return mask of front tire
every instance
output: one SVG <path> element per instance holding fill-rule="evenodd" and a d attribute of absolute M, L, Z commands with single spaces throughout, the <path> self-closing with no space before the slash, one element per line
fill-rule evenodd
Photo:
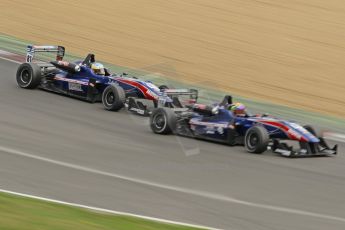
<path fill-rule="evenodd" d="M 169 87 L 165 85 L 160 85 L 158 88 L 161 90 L 159 91 L 164 91 L 165 89 L 169 89 Z"/>
<path fill-rule="evenodd" d="M 117 111 L 124 107 L 124 105 L 126 98 L 124 90 L 120 86 L 114 85 L 108 85 L 103 92 L 102 97 L 102 102 L 105 109 L 111 111 Z"/>
<path fill-rule="evenodd" d="M 246 150 L 250 153 L 255 153 L 260 154 L 267 150 L 268 145 L 269 141 L 269 136 L 267 131 L 264 127 L 260 126 L 254 126 L 247 130 L 247 131 L 245 135 L 245 140 L 244 138 L 245 146 Z"/>
<path fill-rule="evenodd" d="M 310 125 L 304 125 L 303 128 L 305 129 L 313 135 L 318 138 L 321 136 L 318 132 L 316 132 L 314 128 Z"/>
<path fill-rule="evenodd" d="M 37 64 L 31 63 L 24 63 L 20 65 L 17 70 L 16 77 L 17 83 L 19 87 L 29 89 L 33 89 L 38 87 L 41 81 L 41 69 Z"/>
<path fill-rule="evenodd" d="M 172 110 L 168 108 L 158 108 L 153 111 L 150 117 L 150 126 L 152 131 L 157 134 L 170 134 L 174 132 L 176 125 L 177 120 L 176 119 L 176 115 L 173 110 Z"/>

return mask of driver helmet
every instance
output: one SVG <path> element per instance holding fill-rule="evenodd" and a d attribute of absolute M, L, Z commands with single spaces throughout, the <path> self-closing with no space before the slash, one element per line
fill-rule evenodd
<path fill-rule="evenodd" d="M 91 68 L 93 72 L 97 75 L 101 75 L 104 76 L 105 74 L 105 69 L 103 65 L 104 64 L 98 63 L 92 63 Z"/>
<path fill-rule="evenodd" d="M 240 103 L 237 102 L 237 103 L 232 104 L 229 106 L 229 110 L 232 111 L 234 115 L 239 116 L 245 116 L 246 114 L 246 108 L 244 104 Z"/>

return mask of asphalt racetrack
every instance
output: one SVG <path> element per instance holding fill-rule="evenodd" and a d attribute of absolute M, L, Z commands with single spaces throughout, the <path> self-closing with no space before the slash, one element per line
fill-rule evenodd
<path fill-rule="evenodd" d="M 297 159 L 286 159 L 269 152 L 259 155 L 247 154 L 243 147 L 233 147 L 174 136 L 163 136 L 152 134 L 147 124 L 149 119 L 129 114 L 124 110 L 118 113 L 105 111 L 101 104 L 93 104 L 39 90 L 26 90 L 18 88 L 15 81 L 15 73 L 18 64 L 0 59 L 0 188 L 70 202 L 178 221 L 203 225 L 224 229 L 257 230 L 280 229 L 299 229 L 322 230 L 345 229 L 345 143 L 339 143 L 339 155 L 335 157 Z"/>

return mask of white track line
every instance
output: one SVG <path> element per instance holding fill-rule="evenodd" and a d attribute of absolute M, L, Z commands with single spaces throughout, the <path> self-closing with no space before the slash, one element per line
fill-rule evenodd
<path fill-rule="evenodd" d="M 189 227 L 205 229 L 218 230 L 218 229 L 213 228 L 205 226 L 191 224 L 179 222 L 163 219 L 146 216 L 131 213 L 125 212 L 116 211 L 102 208 L 95 207 L 79 204 L 62 201 L 43 197 L 37 196 L 21 193 L 11 191 L 2 189 L 0 189 L 0 192 L 6 193 L 19 196 L 36 199 L 49 202 L 65 205 L 81 208 L 87 209 L 100 212 L 108 213 L 116 215 L 122 215 L 139 218 L 147 220 L 170 224 L 185 226 Z"/>
<path fill-rule="evenodd" d="M 16 61 L 8 58 L 2 57 L 0 55 L 0 59 L 7 60 L 5 61 L 13 62 L 18 64 L 22 64 L 23 62 Z"/>
<path fill-rule="evenodd" d="M 323 135 L 323 137 L 327 139 L 336 141 L 341 142 L 345 142 L 345 134 L 334 133 L 330 132 L 324 132 Z"/>
<path fill-rule="evenodd" d="M 60 161 L 47 158 L 27 153 L 17 150 L 1 146 L 0 147 L 0 151 L 10 154 L 24 157 L 37 160 L 73 169 L 90 173 L 106 176 L 113 178 L 124 180 L 130 182 L 158 188 L 168 190 L 201 197 L 205 198 L 210 199 L 252 207 L 273 211 L 293 214 L 325 219 L 330 220 L 337 221 L 345 223 L 345 218 L 329 215 L 301 210 L 283 207 L 257 203 L 241 200 L 234 198 L 228 196 L 201 191 L 185 188 L 163 184 L 126 176 L 118 174 L 106 172 L 78 165 Z"/>

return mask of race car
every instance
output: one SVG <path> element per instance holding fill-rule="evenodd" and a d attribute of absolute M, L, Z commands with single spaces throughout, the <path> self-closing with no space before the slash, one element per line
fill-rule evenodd
<path fill-rule="evenodd" d="M 173 134 L 224 143 L 230 145 L 244 145 L 247 152 L 260 154 L 269 149 L 284 156 L 289 157 L 324 156 L 337 154 L 337 145 L 331 148 L 327 144 L 323 138 L 309 125 L 302 126 L 294 122 L 280 119 L 267 115 L 250 115 L 246 112 L 240 116 L 227 109 L 234 104 L 230 95 L 227 95 L 221 103 L 214 105 L 193 104 L 184 108 L 158 108 L 153 111 L 150 117 L 150 126 L 152 131 L 157 134 Z M 299 143 L 299 149 L 294 149 L 293 145 L 288 144 L 289 141 L 294 141 Z"/>
<path fill-rule="evenodd" d="M 88 54 L 86 58 L 82 61 L 68 62 L 63 60 L 65 49 L 63 46 L 41 46 L 27 45 L 26 63 L 23 63 L 18 67 L 16 75 L 17 84 L 22 88 L 30 89 L 39 88 L 49 91 L 70 96 L 91 102 L 102 102 L 106 110 L 117 111 L 126 106 L 129 111 L 142 115 L 149 115 L 153 108 L 160 106 L 177 107 L 181 107 L 183 103 L 179 99 L 180 96 L 185 95 L 190 98 L 190 103 L 195 103 L 198 96 L 198 91 L 194 89 L 169 89 L 164 85 L 158 87 L 149 81 L 141 80 L 135 77 L 130 77 L 127 73 L 117 74 L 113 74 L 101 64 L 96 62 L 94 54 Z M 56 53 L 56 60 L 49 62 L 33 62 L 34 55 L 38 52 L 45 52 Z"/>

